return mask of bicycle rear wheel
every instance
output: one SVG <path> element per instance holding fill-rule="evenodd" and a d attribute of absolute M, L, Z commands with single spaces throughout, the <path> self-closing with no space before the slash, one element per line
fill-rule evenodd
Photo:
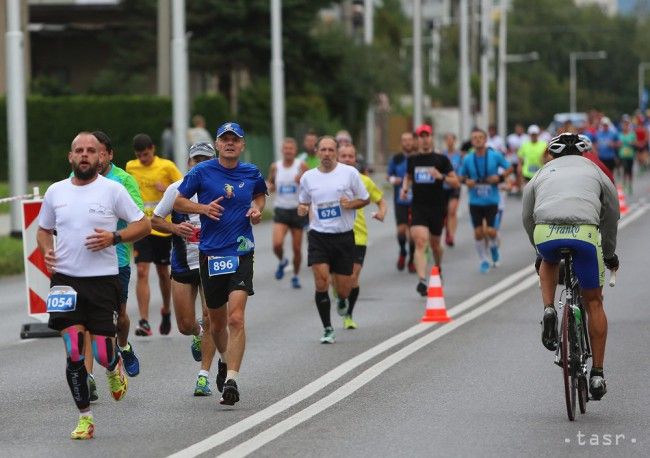
<path fill-rule="evenodd" d="M 565 391 L 565 397 L 568 419 L 573 422 L 575 419 L 577 382 L 573 375 L 571 359 L 571 344 L 569 340 L 569 329 L 571 325 L 571 319 L 570 306 L 567 302 L 563 308 L 561 327 L 561 353 L 562 367 Z"/>

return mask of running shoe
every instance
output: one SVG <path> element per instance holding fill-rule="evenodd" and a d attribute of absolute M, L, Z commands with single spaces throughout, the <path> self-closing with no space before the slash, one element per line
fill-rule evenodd
<path fill-rule="evenodd" d="M 167 335 L 170 333 L 171 329 L 171 312 L 165 314 L 163 310 L 161 310 L 162 321 L 159 327 L 159 331 L 161 335 Z"/>
<path fill-rule="evenodd" d="M 335 341 L 335 335 L 334 330 L 331 326 L 324 329 L 324 333 L 320 340 L 321 344 L 333 344 Z"/>
<path fill-rule="evenodd" d="M 96 383 L 93 374 L 88 374 L 87 383 L 88 381 L 89 393 L 89 398 L 90 402 L 94 402 L 98 400 L 98 396 L 97 392 Z"/>
<path fill-rule="evenodd" d="M 427 285 L 424 281 L 420 280 L 417 285 L 416 289 L 419 294 L 423 297 L 426 297 L 427 295 L 428 289 Z"/>
<path fill-rule="evenodd" d="M 227 372 L 227 364 L 223 362 L 219 358 L 217 368 L 216 385 L 219 392 L 223 392 L 224 385 L 226 380 Z"/>
<path fill-rule="evenodd" d="M 76 440 L 85 440 L 92 439 L 94 435 L 94 420 L 92 416 L 84 416 L 79 416 L 79 421 L 77 427 L 72 431 L 71 435 L 71 439 Z"/>
<path fill-rule="evenodd" d="M 407 266 L 408 270 L 408 272 L 412 274 L 415 273 L 416 273 L 416 268 L 413 261 L 409 261 Z"/>
<path fill-rule="evenodd" d="M 238 388 L 236 383 L 234 379 L 230 379 L 225 382 L 223 389 L 222 396 L 220 400 L 220 404 L 232 406 L 239 401 L 239 393 Z"/>
<path fill-rule="evenodd" d="M 547 306 L 544 310 L 542 325 L 543 328 L 542 333 L 542 342 L 545 348 L 551 351 L 556 351 L 558 344 L 557 315 L 557 313 L 554 307 Z"/>
<path fill-rule="evenodd" d="M 346 315 L 344 318 L 343 323 L 344 329 L 356 329 L 359 327 L 358 326 L 355 321 L 354 321 L 350 315 Z"/>
<path fill-rule="evenodd" d="M 490 249 L 492 260 L 495 267 L 499 265 L 500 258 L 500 254 L 499 249 L 497 246 L 491 246 Z"/>
<path fill-rule="evenodd" d="M 399 271 L 403 271 L 405 267 L 406 259 L 405 255 L 399 255 L 397 263 L 397 270 Z"/>
<path fill-rule="evenodd" d="M 449 247 L 454 247 L 454 237 L 450 236 L 452 235 L 447 234 L 445 238 L 445 244 Z"/>
<path fill-rule="evenodd" d="M 278 281 L 284 277 L 284 270 L 287 265 L 288 265 L 288 261 L 287 259 L 283 259 L 278 265 L 277 269 L 275 273 L 275 277 Z"/>
<path fill-rule="evenodd" d="M 298 276 L 294 276 L 291 280 L 291 284 L 293 289 L 301 289 L 301 286 L 300 281 Z"/>
<path fill-rule="evenodd" d="M 589 390 L 593 400 L 601 400 L 604 395 L 606 394 L 607 390 L 606 382 L 603 376 L 598 375 L 590 376 Z"/>
<path fill-rule="evenodd" d="M 207 377 L 203 375 L 199 375 L 197 379 L 194 392 L 194 396 L 200 397 L 205 396 L 211 396 L 212 394 L 211 389 L 210 391 L 209 381 Z"/>
<path fill-rule="evenodd" d="M 490 267 L 490 265 L 489 261 L 485 260 L 481 262 L 479 268 L 480 273 L 485 274 L 489 271 Z"/>
<path fill-rule="evenodd" d="M 135 330 L 135 335 L 140 336 L 151 336 L 152 334 L 151 328 L 147 320 L 141 319 L 138 326 Z"/>
<path fill-rule="evenodd" d="M 347 314 L 349 308 L 349 304 L 348 299 L 340 299 L 340 297 L 337 301 L 337 312 L 339 316 L 343 316 Z"/>
<path fill-rule="evenodd" d="M 202 357 L 202 352 L 201 348 L 202 338 L 201 336 L 194 336 L 193 334 L 191 341 L 191 352 L 193 357 L 195 361 L 200 362 Z"/>
<path fill-rule="evenodd" d="M 114 399 L 117 401 L 121 400 L 126 395 L 128 387 L 128 380 L 125 375 L 123 369 L 122 362 L 121 358 L 120 358 L 113 372 L 107 370 L 106 372 L 109 388 Z"/>
<path fill-rule="evenodd" d="M 129 377 L 134 377 L 138 375 L 140 371 L 139 360 L 134 352 L 132 345 L 129 343 L 127 343 L 127 350 L 122 350 L 117 347 L 118 351 L 122 358 L 124 364 L 124 368 L 126 373 Z"/>

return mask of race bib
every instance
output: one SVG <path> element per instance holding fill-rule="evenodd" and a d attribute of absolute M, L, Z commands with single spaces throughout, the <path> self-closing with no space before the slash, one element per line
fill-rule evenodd
<path fill-rule="evenodd" d="M 51 287 L 46 303 L 46 309 L 48 313 L 57 312 L 70 312 L 76 310 L 77 293 L 71 286 L 55 286 Z"/>
<path fill-rule="evenodd" d="M 414 172 L 414 179 L 416 183 L 421 184 L 431 184 L 435 183 L 435 179 L 430 172 L 430 167 L 415 167 Z"/>
<path fill-rule="evenodd" d="M 317 206 L 317 210 L 318 218 L 322 220 L 336 218 L 341 216 L 341 210 L 339 202 L 327 202 L 329 203 L 324 203 Z"/>
<path fill-rule="evenodd" d="M 235 273 L 239 265 L 239 256 L 208 256 L 207 262 L 208 264 L 208 275 L 212 277 L 212 276 L 216 276 Z"/>
<path fill-rule="evenodd" d="M 491 194 L 492 189 L 492 185 L 486 184 L 480 184 L 475 186 L 478 197 L 486 198 L 490 196 Z"/>
<path fill-rule="evenodd" d="M 540 168 L 538 165 L 529 165 L 528 168 L 529 173 L 535 174 Z"/>
<path fill-rule="evenodd" d="M 281 184 L 279 188 L 279 193 L 282 194 L 295 194 L 297 191 L 297 185 L 295 184 Z"/>

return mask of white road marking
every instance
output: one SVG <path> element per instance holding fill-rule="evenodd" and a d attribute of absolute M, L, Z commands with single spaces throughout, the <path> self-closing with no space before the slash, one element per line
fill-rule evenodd
<path fill-rule="evenodd" d="M 503 304 L 509 299 L 532 286 L 537 280 L 537 275 L 531 275 L 515 286 L 505 291 L 491 300 L 453 321 L 428 333 L 400 350 L 388 356 L 330 394 L 301 411 L 267 429 L 256 436 L 244 442 L 219 456 L 225 458 L 246 456 L 316 415 L 320 413 L 349 396 L 398 363 L 402 361 L 417 351 L 448 334 L 452 331 Z"/>

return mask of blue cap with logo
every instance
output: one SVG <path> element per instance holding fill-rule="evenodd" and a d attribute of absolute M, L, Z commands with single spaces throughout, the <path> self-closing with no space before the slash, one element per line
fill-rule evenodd
<path fill-rule="evenodd" d="M 217 130 L 216 135 L 217 138 L 221 137 L 224 133 L 230 132 L 234 133 L 237 137 L 244 138 L 244 131 L 239 124 L 232 122 L 226 122 L 220 126 Z"/>

